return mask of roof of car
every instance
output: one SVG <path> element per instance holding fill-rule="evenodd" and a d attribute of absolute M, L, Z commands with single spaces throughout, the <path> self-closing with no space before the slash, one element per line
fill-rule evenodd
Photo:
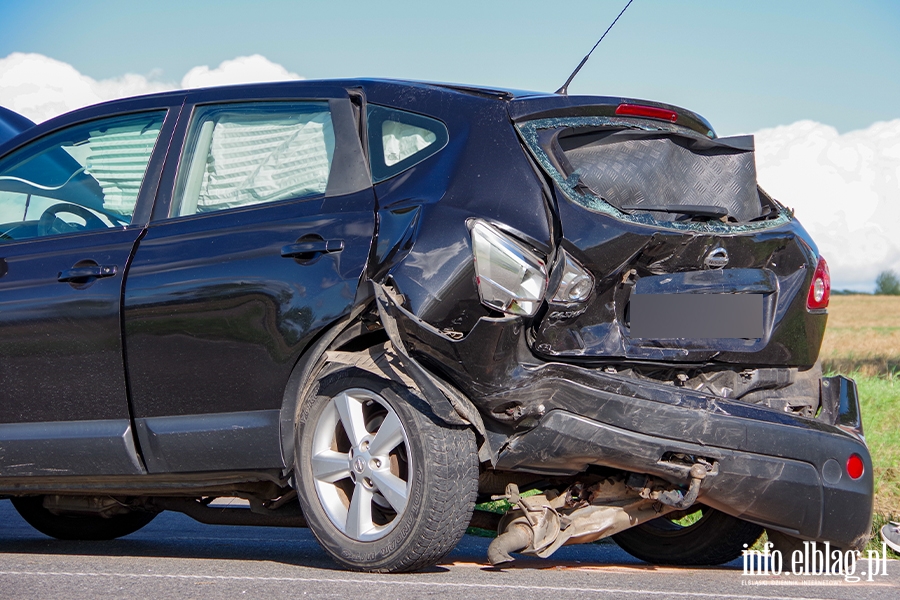
<path fill-rule="evenodd" d="M 499 99 L 508 100 L 519 98 L 553 95 L 545 92 L 464 84 L 380 78 L 347 78 L 343 79 L 310 79 L 236 84 L 203 88 L 181 89 L 138 96 L 149 99 L 176 98 L 188 93 L 194 93 L 204 91 L 219 91 L 226 92 L 240 90 L 251 92 L 258 89 L 268 89 L 280 87 L 289 88 L 319 87 L 372 88 L 376 87 L 435 88 Z M 112 100 L 101 104 L 105 105 L 136 98 L 131 97 Z"/>
<path fill-rule="evenodd" d="M 112 100 L 72 111 L 60 117 L 72 116 L 58 123 L 48 121 L 37 125 L 41 132 L 48 131 L 69 122 L 96 117 L 116 109 L 116 105 L 122 105 L 123 110 L 141 109 L 162 103 L 180 103 L 186 94 L 197 94 L 206 96 L 203 101 L 215 101 L 217 96 L 232 99 L 242 91 L 251 97 L 258 93 L 268 95 L 279 90 L 300 92 L 305 88 L 318 88 L 322 90 L 341 88 L 347 89 L 358 88 L 368 95 L 400 97 L 412 89 L 435 93 L 456 93 L 463 97 L 490 99 L 510 103 L 510 113 L 515 121 L 553 115 L 561 111 L 583 111 L 585 107 L 596 106 L 614 107 L 620 103 L 633 101 L 628 98 L 596 96 L 564 96 L 559 94 L 528 90 L 453 83 L 377 78 L 348 78 L 344 79 L 315 79 L 241 84 L 203 88 L 182 89 Z M 649 105 L 674 109 L 686 117 L 690 127 L 704 133 L 711 131 L 706 120 L 692 112 L 672 106 L 655 102 L 638 101 Z M 4 151 L 16 145 L 18 136 L 12 129 L 0 138 L 0 150 Z M 20 133 L 30 129 L 22 116 L 21 123 L 16 121 Z M 14 112 L 11 117 L 19 117 Z"/>

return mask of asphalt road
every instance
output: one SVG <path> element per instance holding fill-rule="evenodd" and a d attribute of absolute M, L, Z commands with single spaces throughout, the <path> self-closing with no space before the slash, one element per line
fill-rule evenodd
<path fill-rule="evenodd" d="M 308 530 L 201 525 L 177 513 L 164 513 L 139 532 L 113 542 L 62 542 L 45 537 L 24 523 L 8 501 L 0 501 L 0 598 L 22 600 L 33 598 L 105 598 L 347 598 L 356 599 L 479 598 L 526 600 L 532 598 L 745 598 L 900 599 L 900 561 L 887 562 L 888 576 L 877 576 L 873 582 L 846 583 L 835 577 L 790 577 L 742 576 L 741 560 L 719 568 L 688 569 L 652 567 L 632 558 L 612 543 L 565 547 L 548 560 L 524 559 L 499 572 L 485 566 L 488 539 L 467 536 L 441 564 L 423 573 L 399 575 L 371 575 L 342 571 L 326 557 Z"/>

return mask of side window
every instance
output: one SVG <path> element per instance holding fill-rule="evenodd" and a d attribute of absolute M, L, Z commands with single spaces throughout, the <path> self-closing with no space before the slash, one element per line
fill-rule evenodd
<path fill-rule="evenodd" d="M 268 102 L 264 103 L 222 105 L 200 107 L 195 110 L 184 152 L 181 158 L 179 175 L 170 216 L 182 216 L 324 194 L 328 183 L 334 151 L 334 132 L 327 102 L 299 102 L 291 103 Z"/>
<path fill-rule="evenodd" d="M 367 108 L 367 121 L 370 159 L 373 181 L 377 183 L 398 174 L 440 151 L 448 143 L 448 134 L 446 126 L 438 120 L 405 111 L 369 104 Z"/>
<path fill-rule="evenodd" d="M 18 150 L 0 162 L 0 243 L 45 236 L 124 226 L 130 222 L 142 181 L 165 116 L 165 110 L 151 113 L 110 118 L 80 124 L 46 136 Z"/>

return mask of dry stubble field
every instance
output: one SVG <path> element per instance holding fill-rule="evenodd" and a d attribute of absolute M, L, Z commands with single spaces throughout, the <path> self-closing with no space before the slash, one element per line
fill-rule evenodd
<path fill-rule="evenodd" d="M 822 357 L 826 371 L 884 377 L 894 377 L 900 374 L 900 296 L 841 295 L 831 296 L 827 329 L 822 349 Z"/>

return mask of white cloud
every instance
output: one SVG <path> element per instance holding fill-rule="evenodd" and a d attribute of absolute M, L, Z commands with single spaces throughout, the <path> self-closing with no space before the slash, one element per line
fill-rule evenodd
<path fill-rule="evenodd" d="M 181 88 L 192 88 L 216 86 L 243 83 L 291 80 L 302 79 L 298 74 L 289 71 L 281 65 L 272 62 L 260 55 L 253 55 L 224 61 L 216 69 L 211 69 L 207 66 L 200 66 L 192 68 L 182 79 Z"/>
<path fill-rule="evenodd" d="M 155 73 L 149 75 L 129 74 L 109 79 L 97 80 L 82 74 L 69 64 L 35 53 L 14 53 L 0 60 L 0 105 L 15 111 L 39 122 L 71 110 L 106 100 L 175 89 L 293 79 L 301 79 L 298 75 L 260 55 L 246 56 L 224 61 L 216 68 L 201 66 L 191 69 L 179 83 L 159 80 Z"/>
<path fill-rule="evenodd" d="M 758 177 L 762 187 L 784 204 L 795 209 L 795 214 L 810 233 L 829 264 L 834 288 L 873 291 L 875 277 L 881 270 L 892 269 L 900 273 L 900 119 L 892 121 L 876 123 L 866 129 L 840 134 L 832 127 L 811 121 L 802 121 L 789 125 L 760 131 L 755 134 Z"/>
<path fill-rule="evenodd" d="M 20 113 L 37 122 L 80 107 L 110 99 L 171 89 L 174 85 L 152 80 L 140 75 L 128 74 L 121 77 L 99 81 L 82 74 L 69 64 L 38 54 L 14 53 L 0 60 L 0 105 Z"/>

